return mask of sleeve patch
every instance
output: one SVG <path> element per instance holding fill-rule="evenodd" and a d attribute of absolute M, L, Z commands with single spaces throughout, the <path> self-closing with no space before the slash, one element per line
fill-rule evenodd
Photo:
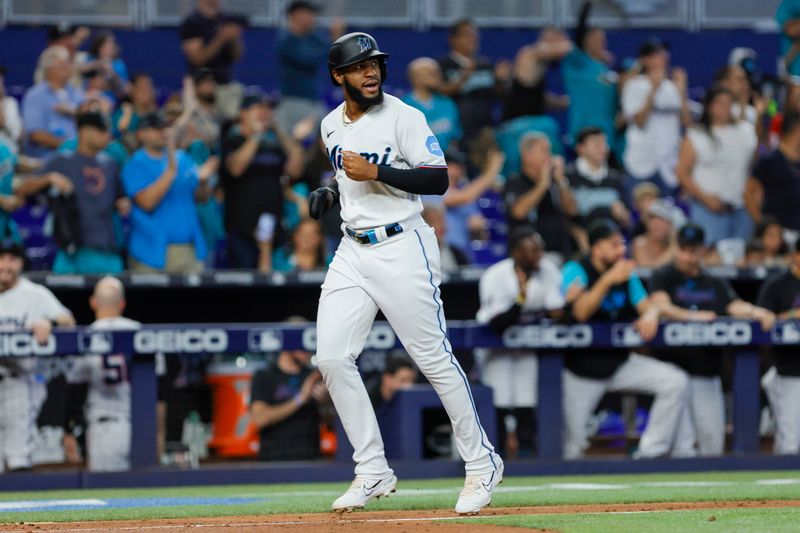
<path fill-rule="evenodd" d="M 434 155 L 442 157 L 445 156 L 443 152 L 438 141 L 434 135 L 430 135 L 426 140 L 426 146 L 429 152 Z"/>

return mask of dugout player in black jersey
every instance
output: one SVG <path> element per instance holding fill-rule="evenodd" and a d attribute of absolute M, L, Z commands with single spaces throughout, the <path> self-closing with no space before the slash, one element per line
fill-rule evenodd
<path fill-rule="evenodd" d="M 746 302 L 737 296 L 728 281 L 711 276 L 703 270 L 703 257 L 707 251 L 704 245 L 705 234 L 703 228 L 693 223 L 683 225 L 678 234 L 678 247 L 675 260 L 654 272 L 650 280 L 650 288 L 653 301 L 662 309 L 662 316 L 668 319 L 686 321 L 711 321 L 720 316 L 730 316 L 760 321 L 764 329 L 770 329 L 774 323 L 775 317 L 773 312 Z M 722 455 L 724 448 L 725 426 L 725 405 L 721 379 L 723 349 L 708 347 L 685 347 L 680 349 L 661 350 L 658 357 L 677 365 L 687 372 L 690 378 L 687 406 L 680 422 L 672 455 L 684 457 L 697 455 L 706 456 Z"/>
<path fill-rule="evenodd" d="M 800 359 L 797 346 L 774 346 L 772 352 L 777 374 L 765 386 L 776 420 L 776 431 L 774 449 L 775 454 L 797 454 L 800 450 Z M 800 318 L 800 246 L 795 242 L 790 258 L 790 268 L 785 272 L 769 280 L 763 285 L 758 298 L 758 304 L 776 313 L 779 319 L 793 320 Z"/>

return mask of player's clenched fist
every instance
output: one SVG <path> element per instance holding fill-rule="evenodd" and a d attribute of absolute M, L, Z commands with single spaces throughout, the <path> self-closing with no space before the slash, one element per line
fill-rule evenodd
<path fill-rule="evenodd" d="M 367 161 L 363 156 L 351 151 L 343 151 L 342 164 L 345 172 L 349 178 L 358 181 L 363 181 L 376 180 L 378 173 L 378 166 Z"/>

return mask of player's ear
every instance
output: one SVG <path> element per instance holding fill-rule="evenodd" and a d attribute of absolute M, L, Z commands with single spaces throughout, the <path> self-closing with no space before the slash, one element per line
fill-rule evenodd
<path fill-rule="evenodd" d="M 333 70 L 332 72 L 332 76 L 334 80 L 339 86 L 343 85 L 344 75 L 344 74 L 337 70 Z"/>

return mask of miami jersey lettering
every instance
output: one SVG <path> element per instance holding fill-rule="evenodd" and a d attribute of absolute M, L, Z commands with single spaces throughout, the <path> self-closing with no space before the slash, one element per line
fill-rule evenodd
<path fill-rule="evenodd" d="M 431 131 L 422 113 L 389 94 L 384 94 L 383 104 L 372 108 L 355 122 L 345 124 L 342 117 L 344 103 L 335 109 L 322 121 L 321 130 L 329 160 L 336 173 L 340 193 L 341 215 L 344 222 L 353 229 L 368 229 L 408 219 L 422 212 L 422 204 L 418 195 L 405 192 L 376 181 L 359 182 L 348 178 L 342 167 L 342 152 L 351 151 L 359 154 L 371 163 L 405 169 L 424 167 L 446 168 L 445 158 L 438 141 Z"/>

